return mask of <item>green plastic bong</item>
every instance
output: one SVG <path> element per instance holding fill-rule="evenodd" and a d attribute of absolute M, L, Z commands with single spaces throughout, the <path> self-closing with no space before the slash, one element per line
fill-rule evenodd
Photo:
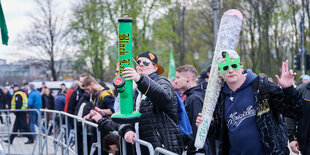
<path fill-rule="evenodd" d="M 112 115 L 112 120 L 115 122 L 123 124 L 126 123 L 132 123 L 136 122 L 140 119 L 141 113 L 133 111 L 133 81 L 131 80 L 126 81 L 122 76 L 123 76 L 123 72 L 126 67 L 132 67 L 133 60 L 132 59 L 133 56 L 132 51 L 132 22 L 133 22 L 132 18 L 130 18 L 124 17 L 126 18 L 122 18 L 118 19 L 119 25 L 118 45 L 119 67 L 119 76 L 115 78 L 114 77 L 113 84 L 120 94 L 120 112 L 116 113 Z"/>

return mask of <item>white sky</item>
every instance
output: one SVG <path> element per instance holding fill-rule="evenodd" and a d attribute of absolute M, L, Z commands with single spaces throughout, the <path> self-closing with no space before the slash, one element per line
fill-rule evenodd
<path fill-rule="evenodd" d="M 8 30 L 9 35 L 9 39 L 8 46 L 2 45 L 1 36 L 0 39 L 0 59 L 4 59 L 8 61 L 6 62 L 11 62 L 19 60 L 24 58 L 30 55 L 26 53 L 28 52 L 22 50 L 17 47 L 15 41 L 19 33 L 21 33 L 25 31 L 30 24 L 28 20 L 30 18 L 27 14 L 31 13 L 35 13 L 36 8 L 34 0 L 0 0 L 1 2 Z M 60 0 L 56 0 L 57 4 L 62 8 L 59 9 L 64 11 L 70 9 L 70 1 L 72 0 L 66 0 L 62 1 Z"/>

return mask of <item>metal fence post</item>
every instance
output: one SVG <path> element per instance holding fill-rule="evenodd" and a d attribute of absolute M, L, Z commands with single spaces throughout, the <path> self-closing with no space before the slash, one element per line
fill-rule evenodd
<path fill-rule="evenodd" d="M 38 122 L 34 122 L 37 123 L 38 123 L 39 127 L 38 125 L 39 129 L 38 128 L 39 132 L 38 136 L 39 140 L 39 146 L 38 144 L 39 150 L 39 154 L 43 154 L 42 146 L 41 142 L 42 143 L 41 139 L 42 137 L 42 128 L 41 119 L 41 115 L 40 111 L 36 109 L 36 113 L 38 114 Z"/>
<path fill-rule="evenodd" d="M 121 154 L 123 155 L 127 155 L 126 140 L 125 142 L 124 138 L 121 138 L 121 143 L 122 143 L 121 147 L 122 145 Z"/>
<path fill-rule="evenodd" d="M 61 136 L 59 139 L 59 142 L 62 143 L 63 143 L 63 138 L 62 137 L 65 137 L 65 133 L 62 132 L 66 132 L 63 130 L 65 130 L 63 126 L 62 117 L 62 113 L 58 113 L 58 117 L 59 121 L 58 123 L 59 123 L 58 125 L 56 121 L 55 123 L 58 127 L 60 131 L 60 133 L 64 134 L 64 136 L 62 135 L 58 135 Z M 62 154 L 64 154 L 64 149 L 65 148 L 61 147 Z"/>
<path fill-rule="evenodd" d="M 97 145 L 98 155 L 101 155 L 101 134 L 97 126 L 96 130 L 97 128 L 97 143 L 98 147 Z"/>
<path fill-rule="evenodd" d="M 45 123 L 44 126 L 45 124 L 45 138 L 46 150 L 46 154 L 48 155 L 48 149 L 47 140 L 48 136 L 49 132 L 48 134 L 49 131 L 47 125 L 47 118 L 46 111 L 43 111 L 44 115 L 44 119 Z"/>
<path fill-rule="evenodd" d="M 70 143 L 69 138 L 68 131 L 69 133 L 68 128 L 68 117 L 69 116 L 65 115 L 65 121 L 66 135 L 65 141 L 67 146 L 66 150 L 66 154 L 70 153 L 67 151 L 69 151 L 68 148 Z"/>
<path fill-rule="evenodd" d="M 10 136 L 11 136 L 10 129 L 10 125 L 8 125 L 8 134 L 9 132 L 8 137 L 8 143 L 11 143 Z M 10 145 L 8 145 L 8 150 L 9 154 L 11 154 L 10 151 Z M 9 116 L 10 114 L 10 112 L 8 110 L 8 117 L 11 117 Z M 11 123 L 12 123 L 12 122 L 11 121 Z M 15 122 L 14 123 L 15 125 Z"/>
<path fill-rule="evenodd" d="M 52 113 L 53 126 L 53 130 L 52 128 L 53 132 L 54 141 L 53 139 L 54 146 L 54 154 L 57 155 L 57 144 L 56 146 L 57 142 L 55 140 L 57 135 L 56 131 L 55 118 L 56 113 Z M 50 120 L 49 121 L 50 123 Z"/>
<path fill-rule="evenodd" d="M 88 148 L 87 141 L 87 127 L 84 120 L 82 120 L 83 134 L 83 149 L 84 155 L 87 155 L 88 153 L 88 149 L 87 146 Z"/>
<path fill-rule="evenodd" d="M 77 124 L 76 119 L 74 119 L 74 123 L 75 137 L 75 144 L 76 154 L 78 154 L 78 149 L 77 136 Z"/>

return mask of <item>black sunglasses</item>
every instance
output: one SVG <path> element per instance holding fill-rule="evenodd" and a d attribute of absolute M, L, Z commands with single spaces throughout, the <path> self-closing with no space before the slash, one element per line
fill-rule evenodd
<path fill-rule="evenodd" d="M 238 67 L 237 64 L 233 64 L 230 66 L 234 69 L 236 69 Z M 225 71 L 227 71 L 229 68 L 229 66 L 224 66 L 223 69 Z"/>
<path fill-rule="evenodd" d="M 137 60 L 137 65 L 141 65 L 140 64 L 142 61 L 144 66 L 148 66 L 150 63 L 150 61 L 146 60 L 140 61 L 142 60 Z"/>

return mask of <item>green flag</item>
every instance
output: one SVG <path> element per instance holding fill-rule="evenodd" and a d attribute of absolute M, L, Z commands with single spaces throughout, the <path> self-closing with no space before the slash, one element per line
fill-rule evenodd
<path fill-rule="evenodd" d="M 2 8 L 1 1 L 0 2 L 0 26 L 1 32 L 2 44 L 7 45 L 8 45 L 8 38 L 9 40 L 8 31 L 6 25 L 6 24 Z"/>
<path fill-rule="evenodd" d="M 171 49 L 170 54 L 169 68 L 169 72 L 168 77 L 171 81 L 176 78 L 175 69 L 175 64 L 173 56 L 173 53 Z"/>

